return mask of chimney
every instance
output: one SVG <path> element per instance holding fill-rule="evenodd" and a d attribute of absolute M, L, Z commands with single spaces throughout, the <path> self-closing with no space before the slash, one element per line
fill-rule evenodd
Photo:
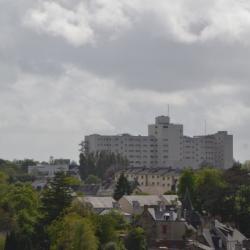
<path fill-rule="evenodd" d="M 164 203 L 162 201 L 158 201 L 158 207 L 159 211 L 163 212 L 165 209 Z"/>
<path fill-rule="evenodd" d="M 170 208 L 170 221 L 174 221 L 174 212 L 173 208 Z"/>

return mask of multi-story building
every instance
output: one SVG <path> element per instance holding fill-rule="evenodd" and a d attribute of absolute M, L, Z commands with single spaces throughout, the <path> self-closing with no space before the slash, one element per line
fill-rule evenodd
<path fill-rule="evenodd" d="M 129 168 L 131 169 L 121 170 L 116 172 L 115 175 L 115 181 L 117 182 L 121 174 L 123 173 L 126 178 L 131 182 L 136 181 L 139 185 L 141 187 L 161 187 L 164 192 L 171 191 L 176 191 L 176 187 L 177 187 L 180 174 L 179 171 L 167 168 Z"/>
<path fill-rule="evenodd" d="M 226 131 L 220 131 L 212 135 L 208 135 L 189 137 L 183 135 L 183 125 L 170 123 L 170 118 L 167 116 L 158 116 L 155 120 L 155 124 L 148 125 L 148 136 L 134 136 L 127 134 L 106 136 L 96 134 L 85 136 L 85 140 L 81 144 L 81 152 L 86 154 L 99 151 L 106 151 L 120 154 L 128 159 L 130 167 L 172 167 L 176 168 L 191 167 L 196 168 L 204 164 L 222 168 L 230 168 L 233 164 L 233 136 L 228 134 Z"/>

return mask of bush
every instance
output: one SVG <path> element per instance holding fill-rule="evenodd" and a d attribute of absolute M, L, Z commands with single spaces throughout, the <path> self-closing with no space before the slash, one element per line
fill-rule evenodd
<path fill-rule="evenodd" d="M 0 250 L 4 250 L 5 242 L 5 236 L 4 236 L 0 234 Z"/>

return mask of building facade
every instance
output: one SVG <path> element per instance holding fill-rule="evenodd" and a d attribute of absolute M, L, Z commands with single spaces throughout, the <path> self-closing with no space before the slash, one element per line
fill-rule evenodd
<path fill-rule="evenodd" d="M 188 167 L 197 168 L 204 164 L 224 169 L 232 167 L 233 163 L 233 136 L 228 134 L 226 131 L 220 131 L 211 135 L 196 136 L 192 137 L 184 136 L 183 131 L 183 125 L 171 123 L 169 116 L 159 116 L 155 118 L 155 123 L 148 125 L 148 136 L 133 136 L 128 134 L 116 135 L 100 135 L 96 134 L 85 136 L 85 140 L 81 144 L 81 152 L 87 154 L 92 152 L 105 151 L 120 154 L 128 159 L 130 167 L 145 167 L 149 168 L 156 167 L 170 167 L 179 168 Z"/>
<path fill-rule="evenodd" d="M 136 181 L 141 188 L 144 187 L 160 187 L 163 191 L 163 193 L 170 191 L 176 191 L 176 188 L 178 185 L 180 173 L 176 170 L 167 168 L 130 168 L 130 169 L 118 171 L 115 174 L 115 182 L 117 182 L 121 174 L 123 173 L 126 178 L 131 182 Z"/>

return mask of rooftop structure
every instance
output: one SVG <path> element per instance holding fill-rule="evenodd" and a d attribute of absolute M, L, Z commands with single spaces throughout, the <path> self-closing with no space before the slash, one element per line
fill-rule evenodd
<path fill-rule="evenodd" d="M 144 206 L 155 207 L 159 206 L 160 205 L 166 207 L 177 207 L 181 205 L 181 203 L 179 200 L 177 195 L 125 195 L 118 201 L 121 209 L 125 212 L 132 214 L 140 214 L 143 212 Z"/>

